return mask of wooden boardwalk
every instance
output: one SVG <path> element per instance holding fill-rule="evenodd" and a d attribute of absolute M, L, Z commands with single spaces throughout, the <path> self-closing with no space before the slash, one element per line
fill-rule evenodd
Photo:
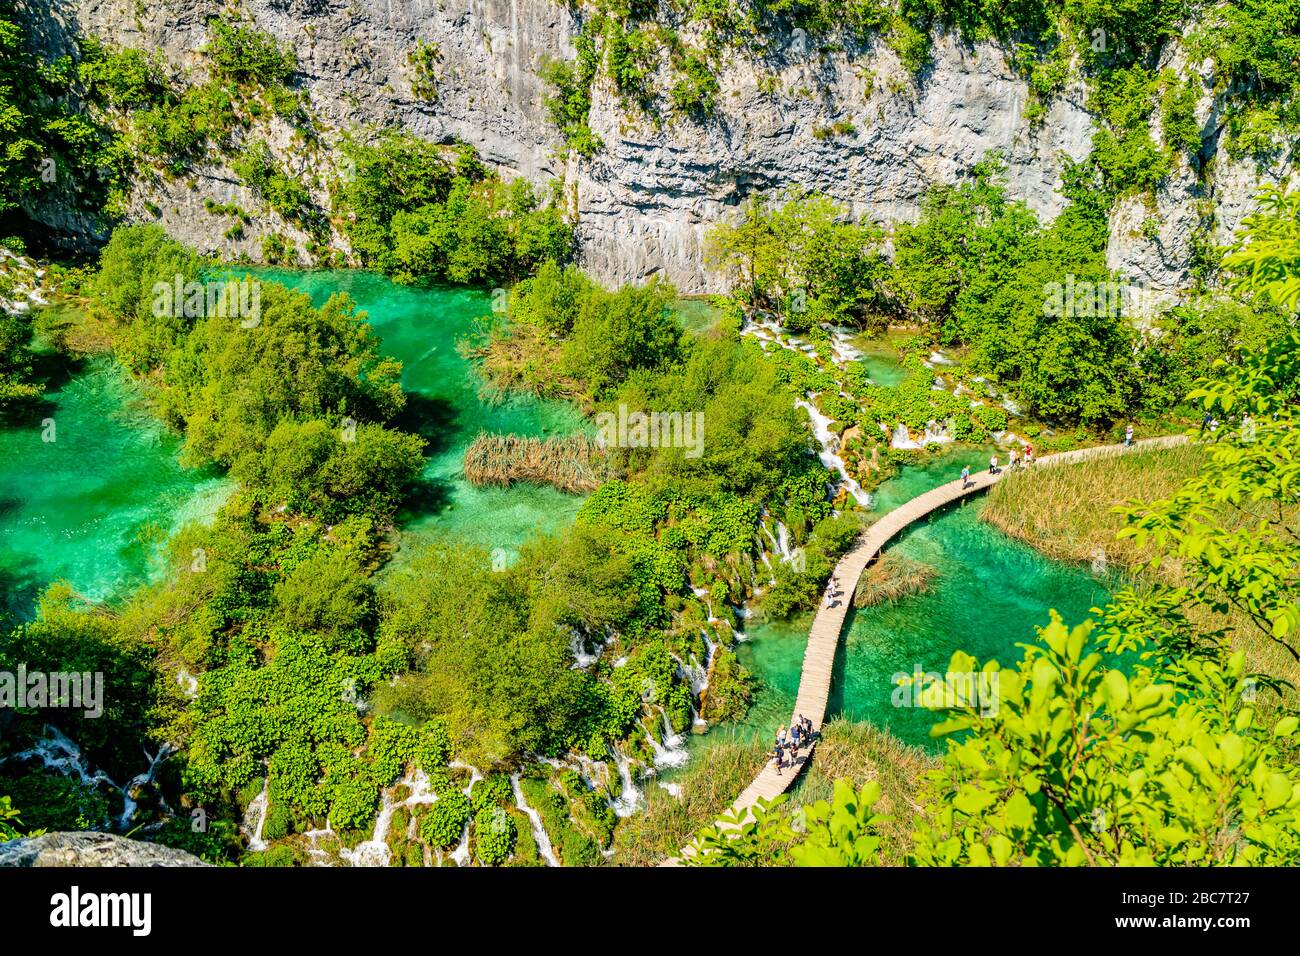
<path fill-rule="evenodd" d="M 827 607 L 824 600 L 814 619 L 805 652 L 800 684 L 792 716 L 801 715 L 810 719 L 818 732 L 824 721 L 831 688 L 833 666 L 842 628 L 862 573 L 889 541 L 910 525 L 957 500 L 986 490 L 1007 473 L 1005 469 L 994 476 L 985 469 L 972 475 L 964 487 L 960 478 L 920 495 L 885 515 L 867 529 L 857 546 L 840 560 L 834 572 L 842 592 L 835 607 Z M 771 800 L 788 789 L 811 758 L 815 742 L 797 754 L 794 766 L 779 770 L 771 759 L 730 807 L 730 812 L 748 811 L 760 799 Z M 1036 459 L 1029 471 L 1121 454 L 1127 450 L 1121 445 L 1109 445 L 1059 453 Z M 1146 449 L 1166 447 L 1184 443 L 1187 437 L 1179 435 L 1135 441 L 1132 447 Z M 690 856 L 691 847 L 682 849 L 681 856 Z M 667 860 L 665 865 L 677 865 L 680 860 Z"/>

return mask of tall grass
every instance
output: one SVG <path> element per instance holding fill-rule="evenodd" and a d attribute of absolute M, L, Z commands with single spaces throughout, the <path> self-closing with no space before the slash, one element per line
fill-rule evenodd
<path fill-rule="evenodd" d="M 1126 571 L 1145 563 L 1157 553 L 1152 543 L 1139 547 L 1133 540 L 1116 538 L 1125 521 L 1112 509 L 1131 500 L 1154 501 L 1172 496 L 1205 462 L 1206 453 L 1200 445 L 1186 445 L 1139 451 L 1009 475 L 991 490 L 981 516 L 1005 533 L 1058 560 L 1091 562 L 1101 555 L 1111 571 Z M 1219 614 L 1197 606 L 1189 614 L 1189 620 L 1204 633 L 1226 627 L 1233 647 L 1246 651 L 1251 669 L 1300 685 L 1300 664 L 1238 611 Z M 1156 571 L 1143 570 L 1134 583 L 1140 588 L 1144 582 L 1157 581 L 1177 587 L 1190 582 L 1180 559 L 1164 559 Z M 1298 698 L 1294 691 L 1287 691 L 1280 701 L 1270 695 L 1262 706 L 1294 706 Z M 1244 515 L 1235 520 L 1250 520 Z"/>
<path fill-rule="evenodd" d="M 466 452 L 464 466 L 466 478 L 474 485 L 506 487 L 519 482 L 552 486 L 562 491 L 573 493 L 590 493 L 607 480 L 610 470 L 606 453 L 592 438 L 583 435 L 543 438 L 483 433 L 479 435 Z"/>
<path fill-rule="evenodd" d="M 1123 526 L 1123 519 L 1111 509 L 1132 499 L 1151 501 L 1171 496 L 1188 477 L 1198 472 L 1206 458 L 1201 446 L 1188 444 L 1148 451 L 1134 451 L 1068 465 L 1056 465 L 1009 474 L 990 490 L 981 516 L 1007 534 L 1058 560 L 1091 561 L 1101 552 L 1110 566 L 1120 569 L 1151 558 L 1152 550 L 1139 549 L 1131 539 L 1120 540 L 1115 536 Z"/>

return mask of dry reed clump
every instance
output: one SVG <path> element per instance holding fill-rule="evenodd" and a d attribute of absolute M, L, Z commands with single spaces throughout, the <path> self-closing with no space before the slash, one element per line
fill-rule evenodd
<path fill-rule="evenodd" d="M 862 608 L 895 601 L 904 597 L 929 592 L 937 572 L 934 568 L 898 554 L 887 553 L 869 567 L 861 577 L 854 595 L 854 607 Z"/>
<path fill-rule="evenodd" d="M 610 472 L 607 455 L 594 439 L 582 435 L 546 438 L 491 434 L 483 433 L 471 445 L 465 454 L 464 469 L 467 480 L 474 485 L 507 487 L 516 483 L 548 485 L 569 493 L 587 493 L 595 490 L 608 479 Z"/>
<path fill-rule="evenodd" d="M 540 397 L 578 401 L 584 393 L 580 382 L 572 376 L 560 374 L 561 342 L 539 329 L 524 325 L 512 326 L 504 333 L 493 333 L 483 342 L 463 342 L 459 349 L 462 355 L 479 363 L 479 370 L 485 382 L 481 397 L 491 405 L 513 393 L 522 392 Z"/>

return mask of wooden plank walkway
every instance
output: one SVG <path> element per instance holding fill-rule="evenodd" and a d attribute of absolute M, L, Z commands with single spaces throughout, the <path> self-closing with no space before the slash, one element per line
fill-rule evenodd
<path fill-rule="evenodd" d="M 858 545 L 840 560 L 834 572 L 842 592 L 836 607 L 821 606 L 814 618 L 805 652 L 800 684 L 792 716 L 801 715 L 810 719 L 818 733 L 824 721 L 832 682 L 832 672 L 840 635 L 861 574 L 889 541 L 910 525 L 957 500 L 984 491 L 1007 474 L 1005 469 L 993 476 L 986 469 L 972 475 L 964 488 L 960 478 L 915 497 L 868 527 Z M 794 766 L 779 770 L 771 760 L 730 807 L 730 813 L 748 812 L 760 799 L 770 800 L 788 790 L 811 758 L 815 742 L 797 754 Z M 1035 460 L 1029 471 L 1122 454 L 1127 450 L 1121 445 L 1109 445 L 1053 454 Z M 1187 437 L 1178 435 L 1136 441 L 1131 448 L 1150 449 L 1183 444 Z M 671 859 L 660 865 L 680 865 L 680 859 Z M 689 845 L 680 852 L 682 857 L 692 855 Z"/>

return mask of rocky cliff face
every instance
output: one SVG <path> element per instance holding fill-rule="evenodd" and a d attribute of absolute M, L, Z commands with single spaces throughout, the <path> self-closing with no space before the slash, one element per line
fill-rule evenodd
<path fill-rule="evenodd" d="M 589 161 L 569 154 L 547 116 L 538 67 L 547 58 L 571 59 L 580 14 L 553 0 L 384 0 L 249 0 L 241 6 L 265 30 L 294 46 L 315 111 L 333 130 L 398 124 L 433 140 L 463 139 L 504 172 L 540 181 L 564 176 L 587 268 L 609 283 L 663 274 L 686 292 L 714 291 L 720 279 L 703 266 L 703 233 L 753 192 L 792 185 L 826 192 L 862 216 L 888 223 L 913 218 L 927 185 L 955 180 L 993 149 L 1006 161 L 1009 190 L 1047 221 L 1061 211 L 1061 160 L 1083 158 L 1090 148 L 1093 124 L 1078 84 L 1055 98 L 1046 116 L 1031 125 L 1022 117 L 1028 91 L 995 45 L 937 37 L 932 63 L 914 79 L 884 45 L 822 53 L 796 30 L 776 57 L 758 61 L 731 53 L 714 117 L 702 123 L 676 117 L 658 126 L 626 107 L 604 81 L 595 88 L 590 124 L 607 148 Z M 1295 173 L 1287 164 L 1268 170 L 1220 154 L 1202 183 L 1185 164 L 1169 180 L 1150 210 L 1142 200 L 1125 202 L 1114 212 L 1109 264 L 1130 280 L 1161 291 L 1185 286 L 1192 236 L 1204 224 L 1217 242 L 1229 237 L 1261 182 L 1287 182 Z M 141 5 L 134 0 L 53 0 L 53 18 L 63 29 L 106 37 L 119 44 L 162 49 L 172 62 L 201 72 L 206 20 L 224 6 L 217 0 Z M 135 212 L 143 218 L 156 205 L 168 230 L 204 249 L 257 256 L 259 234 L 285 224 L 257 218 L 243 240 L 220 240 L 221 225 L 202 208 L 205 196 L 257 207 L 228 169 L 195 169 L 192 184 L 156 180 L 138 189 Z M 431 103 L 412 93 L 407 53 L 420 41 L 438 45 L 438 95 Z M 1200 104 L 1214 153 L 1217 105 L 1208 91 Z M 1201 71 L 1210 89 L 1209 67 L 1188 66 L 1175 47 L 1167 65 Z M 839 121 L 847 133 L 827 133 Z"/>
<path fill-rule="evenodd" d="M 41 836 L 0 843 L 0 867 L 155 867 L 208 866 L 201 860 L 187 852 L 99 832 L 48 833 Z"/>

